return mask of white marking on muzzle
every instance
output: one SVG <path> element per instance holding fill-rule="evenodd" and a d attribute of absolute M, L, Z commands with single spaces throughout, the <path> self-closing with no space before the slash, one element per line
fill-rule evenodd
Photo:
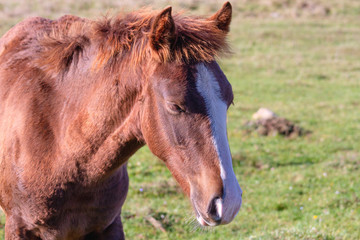
<path fill-rule="evenodd" d="M 226 126 L 226 120 L 227 106 L 221 95 L 221 90 L 219 84 L 214 75 L 203 63 L 197 64 L 197 78 L 196 82 L 197 90 L 201 95 L 204 98 L 207 110 L 211 123 L 211 128 L 213 136 L 213 142 L 219 157 L 220 171 L 221 178 L 223 182 L 224 194 L 222 197 L 222 202 L 218 202 L 216 203 L 218 214 L 222 219 L 221 224 L 225 224 L 231 222 L 238 212 L 241 206 L 242 198 L 242 191 L 239 185 L 233 170 L 232 159 L 228 142 Z"/>

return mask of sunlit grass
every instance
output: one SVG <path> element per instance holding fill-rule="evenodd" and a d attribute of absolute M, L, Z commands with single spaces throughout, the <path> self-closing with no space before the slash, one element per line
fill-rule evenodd
<path fill-rule="evenodd" d="M 229 109 L 229 136 L 233 157 L 235 172 L 244 191 L 243 207 L 233 223 L 210 230 L 199 228 L 194 220 L 190 204 L 179 188 L 166 167 L 144 147 L 129 161 L 130 189 L 123 211 L 124 227 L 128 239 L 336 239 L 360 239 L 360 233 L 360 91 L 360 22 L 353 17 L 360 12 L 358 1 L 317 1 L 330 7 L 332 13 L 328 16 L 320 16 L 295 18 L 290 15 L 286 15 L 287 11 L 274 5 L 258 5 L 267 1 L 242 1 L 234 1 L 235 12 L 231 30 L 230 39 L 234 54 L 228 58 L 220 61 L 222 68 L 232 84 L 235 95 L 235 105 Z M 120 1 L 80 1 L 72 3 L 65 0 L 47 4 L 47 8 L 34 4 L 21 14 L 10 16 L 14 8 L 3 3 L 2 24 L 0 28 L 2 33 L 26 15 L 38 15 L 55 18 L 65 13 L 71 13 L 94 18 L 110 8 L 115 9 L 121 5 Z M 281 116 L 288 118 L 313 133 L 308 136 L 291 140 L 280 137 L 261 137 L 254 133 L 245 133 L 243 125 L 260 106 L 270 108 Z M 214 1 L 206 7 L 201 7 L 206 4 L 192 5 L 194 1 L 175 1 L 175 5 L 189 8 L 196 13 L 204 13 L 221 5 L 220 1 Z M 149 215 L 163 223 L 166 233 L 162 233 L 144 219 Z M 285 14 L 275 19 L 268 14 L 275 10 Z M 3 235 L 4 216 L 0 222 L 0 240 Z M 161 8 L 169 2 L 158 1 L 153 5 Z M 135 1 L 131 7 L 135 8 L 146 3 Z M 246 17 L 244 13 L 252 11 L 256 16 Z"/>

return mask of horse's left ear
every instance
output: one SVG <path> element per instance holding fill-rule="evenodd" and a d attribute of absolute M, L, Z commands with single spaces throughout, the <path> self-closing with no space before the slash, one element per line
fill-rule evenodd
<path fill-rule="evenodd" d="M 150 39 L 150 44 L 153 50 L 157 51 L 159 56 L 163 61 L 168 58 L 167 54 L 170 52 L 171 46 L 175 40 L 175 24 L 171 14 L 172 7 L 168 7 L 161 11 L 161 12 L 154 20 L 152 24 Z"/>
<path fill-rule="evenodd" d="M 230 28 L 229 26 L 230 26 L 232 15 L 232 7 L 230 3 L 231 2 L 226 2 L 219 11 L 217 11 L 214 15 L 209 18 L 209 20 L 215 21 L 216 26 L 221 30 L 225 31 L 226 33 L 229 32 Z"/>

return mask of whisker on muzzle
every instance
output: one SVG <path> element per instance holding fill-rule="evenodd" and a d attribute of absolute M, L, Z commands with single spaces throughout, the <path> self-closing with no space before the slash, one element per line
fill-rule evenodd
<path fill-rule="evenodd" d="M 199 223 L 196 217 L 192 214 L 189 214 L 186 218 L 185 216 L 185 221 L 186 225 L 190 227 L 190 232 L 194 233 L 198 232 L 199 233 L 205 233 L 212 232 L 215 230 L 214 227 L 208 226 L 204 226 Z"/>

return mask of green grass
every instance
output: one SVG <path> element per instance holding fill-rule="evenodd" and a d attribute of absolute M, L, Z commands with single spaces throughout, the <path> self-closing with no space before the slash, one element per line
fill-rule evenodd
<path fill-rule="evenodd" d="M 234 169 L 244 193 L 242 210 L 231 224 L 211 229 L 199 229 L 192 223 L 193 215 L 189 202 L 183 194 L 165 166 L 144 147 L 129 162 L 130 190 L 123 210 L 124 228 L 128 239 L 335 239 L 360 239 L 360 81 L 360 24 L 358 17 L 360 6 L 357 1 L 316 1 L 325 4 L 332 10 L 328 16 L 296 17 L 287 14 L 295 4 L 290 4 L 287 8 L 280 4 L 287 1 L 273 0 L 273 5 L 261 5 L 261 1 L 234 1 L 235 12 L 230 37 L 234 55 L 219 62 L 231 83 L 235 94 L 235 105 L 229 109 L 228 129 L 233 158 Z M 244 131 L 243 123 L 260 107 L 266 107 L 312 131 L 311 135 L 302 138 L 290 139 L 279 137 L 263 137 Z M 115 1 L 106 1 L 100 6 L 91 1 L 71 7 L 67 1 L 57 1 L 60 6 L 46 12 L 43 8 L 29 9 L 30 15 L 38 12 L 47 16 L 57 17 L 67 10 L 80 16 L 90 16 L 94 13 L 106 12 L 106 8 L 117 6 Z M 1 32 L 4 32 L 22 17 L 2 16 Z M 163 234 L 144 219 L 148 214 L 158 219 L 166 230 Z M 195 5 L 185 5 L 195 13 L 202 13 L 214 8 L 215 4 L 204 7 L 205 3 Z M 0 218 L 0 240 L 3 235 L 4 216 Z M 282 16 L 274 19 L 269 15 L 273 11 L 278 11 Z M 180 1 L 175 1 L 176 6 L 182 6 Z M 2 9 L 13 9 L 2 4 Z M 167 4 L 157 2 L 157 6 L 163 6 Z"/>

